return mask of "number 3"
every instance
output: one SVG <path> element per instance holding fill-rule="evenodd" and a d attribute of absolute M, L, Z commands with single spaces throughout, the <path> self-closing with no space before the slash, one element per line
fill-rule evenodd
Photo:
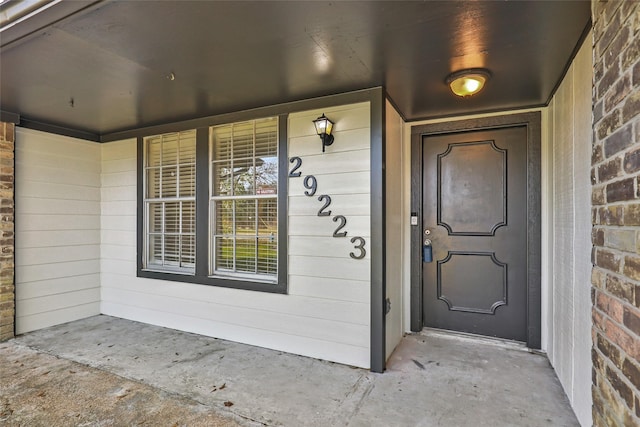
<path fill-rule="evenodd" d="M 354 242 L 359 241 L 359 244 L 355 245 L 354 248 L 360 250 L 360 254 L 356 255 L 352 252 L 350 252 L 350 257 L 356 259 L 361 259 L 365 257 L 366 253 L 366 251 L 364 247 L 365 245 L 365 240 L 361 237 L 357 236 L 359 237 L 354 237 L 350 239 L 351 243 L 356 243 Z"/>

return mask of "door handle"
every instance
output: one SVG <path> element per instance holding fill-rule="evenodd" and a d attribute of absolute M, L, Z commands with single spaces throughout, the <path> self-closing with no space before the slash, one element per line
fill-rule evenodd
<path fill-rule="evenodd" d="M 433 260 L 433 256 L 432 243 L 430 239 L 426 239 L 424 242 L 423 247 L 423 262 L 426 263 L 431 263 Z"/>

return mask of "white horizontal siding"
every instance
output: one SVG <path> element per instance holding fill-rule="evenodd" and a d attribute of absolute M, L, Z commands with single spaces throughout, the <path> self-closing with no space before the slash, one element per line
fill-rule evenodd
<path fill-rule="evenodd" d="M 316 358 L 358 366 L 362 365 L 364 360 L 368 361 L 369 357 L 368 350 L 355 345 L 343 344 L 332 341 L 323 341 L 306 336 L 285 334 L 280 332 L 228 324 L 220 324 L 205 318 L 194 318 L 187 313 L 163 312 L 154 309 L 150 310 L 134 306 L 116 303 L 109 301 L 103 301 L 101 307 L 104 312 L 114 316 L 161 326 L 220 338 L 278 350 L 296 354 L 308 355 Z"/>
<path fill-rule="evenodd" d="M 94 315 L 99 314 L 100 286 L 100 182 L 101 156 L 99 144 L 18 128 L 16 134 L 16 326 L 18 334 Z"/>
<path fill-rule="evenodd" d="M 323 112 L 313 111 L 291 115 L 289 121 L 289 156 L 300 156 L 303 160 L 301 179 L 289 178 L 289 254 L 289 293 L 284 295 L 140 278 L 136 277 L 136 140 L 129 140 L 102 145 L 101 236 L 101 311 L 106 314 L 245 343 L 363 367 L 369 367 L 370 279 L 370 255 L 361 260 L 352 259 L 348 254 L 354 250 L 349 238 L 359 235 L 367 239 L 365 249 L 370 249 L 369 184 L 370 155 L 369 150 L 370 106 L 366 103 L 323 110 L 335 123 L 335 143 L 322 155 L 320 139 L 315 134 L 312 121 Z M 317 217 L 317 211 L 323 204 L 316 199 L 321 193 L 332 196 L 331 215 L 344 215 L 347 219 L 347 238 L 332 238 L 337 224 L 329 217 Z M 318 195 L 314 198 L 304 196 L 302 181 L 307 174 L 314 174 L 318 181 Z"/>
<path fill-rule="evenodd" d="M 289 243 L 288 248 L 289 253 L 299 256 L 326 257 L 333 257 L 340 255 L 348 254 L 351 252 L 359 252 L 354 250 L 354 244 L 350 242 L 350 238 L 336 238 L 324 236 L 290 236 L 288 240 Z M 370 259 L 370 252 L 365 245 L 366 254 L 365 259 Z"/>

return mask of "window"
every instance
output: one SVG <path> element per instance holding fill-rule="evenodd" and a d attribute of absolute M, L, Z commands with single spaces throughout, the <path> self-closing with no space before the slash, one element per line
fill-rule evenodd
<path fill-rule="evenodd" d="M 146 222 L 145 231 L 146 251 L 145 264 L 147 268 L 188 273 L 193 273 L 195 268 L 195 173 L 196 131 L 189 131 L 150 137 L 145 139 L 145 168 L 146 190 L 144 203 Z"/>
<path fill-rule="evenodd" d="M 138 261 L 138 276 L 169 280 L 274 292 L 286 292 L 286 222 L 283 218 L 286 207 L 286 199 L 278 196 L 286 193 L 286 181 L 278 172 L 287 168 L 286 147 L 286 116 L 247 120 L 243 121 L 139 138 L 139 192 L 141 201 L 138 213 L 138 226 L 143 230 L 138 240 L 138 252 L 142 255 Z"/>
<path fill-rule="evenodd" d="M 210 201 L 211 211 L 212 248 L 211 273 L 221 275 L 232 275 L 243 277 L 250 275 L 264 279 L 275 279 L 277 274 L 277 246 L 278 224 L 277 218 L 278 150 L 278 118 L 265 119 L 212 127 L 210 131 L 211 185 Z"/>

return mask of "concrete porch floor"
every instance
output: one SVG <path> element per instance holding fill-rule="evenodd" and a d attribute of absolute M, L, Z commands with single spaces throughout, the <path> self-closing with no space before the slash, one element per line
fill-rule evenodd
<path fill-rule="evenodd" d="M 530 353 L 517 345 L 433 331 L 426 331 L 405 337 L 390 359 L 385 374 L 377 374 L 361 369 L 106 316 L 98 316 L 30 333 L 0 345 L 0 424 L 11 425 L 160 425 L 381 426 L 578 426 L 566 397 L 546 357 Z M 52 408 L 77 408 L 76 422 L 55 421 L 37 401 L 47 385 L 60 391 L 62 386 L 56 377 L 70 377 L 71 391 L 58 394 Z M 33 396 L 18 400 L 29 388 Z M 82 404 L 83 395 L 91 404 Z M 68 372 L 84 374 L 75 377 Z M 12 382 L 5 379 L 20 378 Z"/>

